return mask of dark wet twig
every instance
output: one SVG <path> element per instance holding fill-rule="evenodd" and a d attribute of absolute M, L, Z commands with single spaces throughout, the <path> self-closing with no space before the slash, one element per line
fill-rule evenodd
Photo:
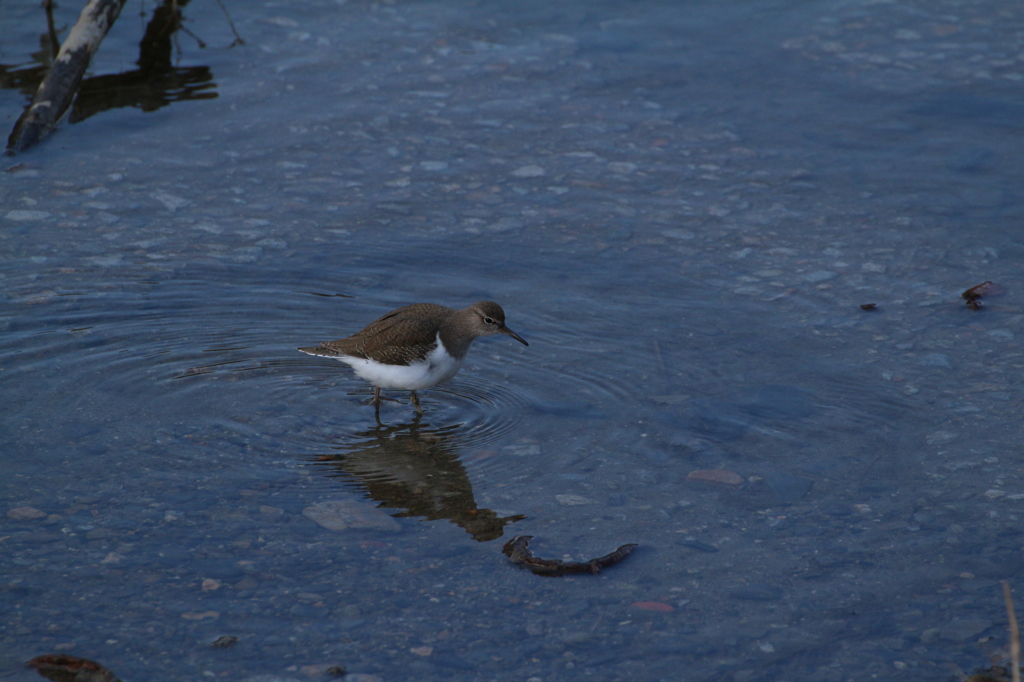
<path fill-rule="evenodd" d="M 218 5 L 220 6 L 225 15 L 229 25 L 235 37 L 235 39 L 230 47 L 233 47 L 237 45 L 245 45 L 245 41 L 241 37 L 236 28 L 228 11 L 221 0 L 217 0 Z"/>
<path fill-rule="evenodd" d="M 59 38 L 54 24 L 53 11 L 56 5 L 53 0 L 44 0 L 44 8 L 46 15 L 51 63 L 56 58 L 60 44 Z"/>
<path fill-rule="evenodd" d="M 93 55 L 118 16 L 127 0 L 89 0 L 72 30 L 61 46 L 58 54 L 35 94 L 32 103 L 19 118 L 8 140 L 7 151 L 11 154 L 23 151 L 44 139 L 57 125 L 73 101 Z"/>
<path fill-rule="evenodd" d="M 178 28 L 187 35 L 195 40 L 199 48 L 204 49 L 206 48 L 206 43 L 197 35 L 189 29 L 183 24 L 179 24 Z"/>
<path fill-rule="evenodd" d="M 602 569 L 620 562 L 636 548 L 638 544 L 626 544 L 621 546 L 607 555 L 584 562 L 565 562 L 558 560 L 551 560 L 535 557 L 528 547 L 529 543 L 533 536 L 515 536 L 503 546 L 502 552 L 515 564 L 528 569 L 538 575 L 555 576 L 560 576 L 573 573 L 587 573 L 596 574 Z"/>

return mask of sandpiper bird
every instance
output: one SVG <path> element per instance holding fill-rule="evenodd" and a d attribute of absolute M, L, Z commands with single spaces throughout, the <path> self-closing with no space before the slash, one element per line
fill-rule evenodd
<path fill-rule="evenodd" d="M 496 302 L 482 301 L 460 310 L 429 303 L 412 304 L 393 310 L 352 336 L 297 349 L 304 353 L 337 359 L 351 366 L 358 375 L 375 386 L 374 397 L 370 402 L 379 410 L 382 388 L 409 390 L 417 412 L 423 414 L 416 392 L 448 380 L 457 374 L 473 341 L 478 337 L 503 333 L 529 346 L 526 341 L 505 326 L 505 313 Z"/>

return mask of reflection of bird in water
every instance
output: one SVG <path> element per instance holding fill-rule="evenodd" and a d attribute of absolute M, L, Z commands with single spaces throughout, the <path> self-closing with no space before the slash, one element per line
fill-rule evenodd
<path fill-rule="evenodd" d="M 523 514 L 500 518 L 494 510 L 477 508 L 468 473 L 459 458 L 454 435 L 458 427 L 420 431 L 418 416 L 412 423 L 393 426 L 379 426 L 356 435 L 361 441 L 338 447 L 342 452 L 317 456 L 317 462 L 332 469 L 330 475 L 348 478 L 382 506 L 405 509 L 397 517 L 421 516 L 431 520 L 448 519 L 462 527 L 478 541 L 489 541 L 502 537 L 504 525 L 523 519 Z"/>

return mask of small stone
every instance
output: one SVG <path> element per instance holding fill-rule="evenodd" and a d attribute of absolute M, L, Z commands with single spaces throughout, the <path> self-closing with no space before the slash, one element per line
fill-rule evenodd
<path fill-rule="evenodd" d="M 111 255 L 89 257 L 88 261 L 93 264 L 103 267 L 109 267 L 120 264 L 124 257 L 120 254 L 109 254 Z"/>
<path fill-rule="evenodd" d="M 410 652 L 416 655 L 424 657 L 430 656 L 433 652 L 433 648 L 428 646 L 424 646 L 420 647 L 414 647 L 410 648 Z"/>
<path fill-rule="evenodd" d="M 926 435 L 925 439 L 928 445 L 939 445 L 949 443 L 956 439 L 957 435 L 953 432 L 947 431 L 937 431 L 930 434 Z"/>
<path fill-rule="evenodd" d="M 33 520 L 47 517 L 47 513 L 40 510 L 29 506 L 25 506 L 23 507 L 19 507 L 9 510 L 7 513 L 8 518 L 15 520 Z"/>
<path fill-rule="evenodd" d="M 228 648 L 234 645 L 238 642 L 238 637 L 230 635 L 222 635 L 211 642 L 210 646 L 214 648 Z"/>
<path fill-rule="evenodd" d="M 505 454 L 524 457 L 536 457 L 542 455 L 541 447 L 539 444 L 533 443 L 525 443 L 505 446 L 501 449 Z"/>
<path fill-rule="evenodd" d="M 526 165 L 516 169 L 511 172 L 512 176 L 520 178 L 531 178 L 544 176 L 546 173 L 545 169 L 538 165 L 530 164 L 532 165 Z"/>
<path fill-rule="evenodd" d="M 744 479 L 734 472 L 723 470 L 693 470 L 687 476 L 687 480 L 696 480 L 714 483 L 737 486 L 743 483 Z"/>
<path fill-rule="evenodd" d="M 251 577 L 248 576 L 238 581 L 233 587 L 237 590 L 253 590 L 259 587 L 259 582 Z"/>
<path fill-rule="evenodd" d="M 594 635 L 588 631 L 584 630 L 580 631 L 572 631 L 564 633 L 559 636 L 559 640 L 562 644 L 572 646 L 578 646 L 594 640 Z"/>
<path fill-rule="evenodd" d="M 189 620 L 197 620 L 216 619 L 220 617 L 220 613 L 215 611 L 205 611 L 201 612 L 195 611 L 181 613 L 181 618 Z"/>
<path fill-rule="evenodd" d="M 379 676 L 365 673 L 350 673 L 344 677 L 345 682 L 383 682 L 383 678 Z"/>
<path fill-rule="evenodd" d="M 327 500 L 321 502 L 317 502 L 303 510 L 302 514 L 319 525 L 329 530 L 340 531 L 350 528 L 357 529 L 370 529 L 389 532 L 398 532 L 402 526 L 383 510 L 351 500 Z"/>
<path fill-rule="evenodd" d="M 716 553 L 720 550 L 712 545 L 690 538 L 678 540 L 676 544 L 707 553 Z"/>
<path fill-rule="evenodd" d="M 163 191 L 150 193 L 150 197 L 163 204 L 168 210 L 175 211 L 189 205 L 191 201 Z"/>
<path fill-rule="evenodd" d="M 281 239 L 273 238 L 265 238 L 256 242 L 256 245 L 262 247 L 278 249 L 283 249 L 287 248 L 287 242 Z"/>
<path fill-rule="evenodd" d="M 595 502 L 588 498 L 579 495 L 569 494 L 560 494 L 555 496 L 558 503 L 564 506 L 581 506 L 594 504 Z"/>
<path fill-rule="evenodd" d="M 283 509 L 267 505 L 261 505 L 259 508 L 259 512 L 267 516 L 274 517 L 281 517 L 285 513 Z"/>
<path fill-rule="evenodd" d="M 30 221 L 43 220 L 50 217 L 50 213 L 45 211 L 35 210 L 11 210 L 6 213 L 5 216 L 8 220 L 17 221 Z"/>
<path fill-rule="evenodd" d="M 918 365 L 926 367 L 936 367 L 948 369 L 952 369 L 953 365 L 948 355 L 941 353 L 927 353 L 919 360 Z"/>
<path fill-rule="evenodd" d="M 973 616 L 969 617 L 953 618 L 940 629 L 940 637 L 946 641 L 957 642 L 966 642 L 974 639 L 993 625 L 992 621 L 983 617 Z"/>
<path fill-rule="evenodd" d="M 215 590 L 219 589 L 222 585 L 219 581 L 211 578 L 207 578 L 202 581 L 201 586 L 202 591 L 206 592 Z"/>
<path fill-rule="evenodd" d="M 614 173 L 625 174 L 634 172 L 638 167 L 636 164 L 627 162 L 610 162 L 608 165 L 608 169 Z"/>
<path fill-rule="evenodd" d="M 493 223 L 488 225 L 486 229 L 491 232 L 503 232 L 520 229 L 523 225 L 523 222 L 517 219 L 510 217 L 504 217 Z"/>
<path fill-rule="evenodd" d="M 337 664 L 329 663 L 323 664 L 313 664 L 301 666 L 298 671 L 304 676 L 312 679 L 322 678 L 327 676 L 334 677 L 338 677 L 344 674 L 344 668 Z"/>

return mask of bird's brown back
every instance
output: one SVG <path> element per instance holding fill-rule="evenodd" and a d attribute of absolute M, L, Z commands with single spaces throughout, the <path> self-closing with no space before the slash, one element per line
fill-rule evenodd
<path fill-rule="evenodd" d="M 386 364 L 406 365 L 425 356 L 436 347 L 436 338 L 439 319 L 452 310 L 437 304 L 421 303 L 401 307 L 383 316 L 355 334 L 345 338 L 321 343 L 316 348 L 300 348 L 303 352 L 330 357 L 344 355 L 369 359 Z"/>

